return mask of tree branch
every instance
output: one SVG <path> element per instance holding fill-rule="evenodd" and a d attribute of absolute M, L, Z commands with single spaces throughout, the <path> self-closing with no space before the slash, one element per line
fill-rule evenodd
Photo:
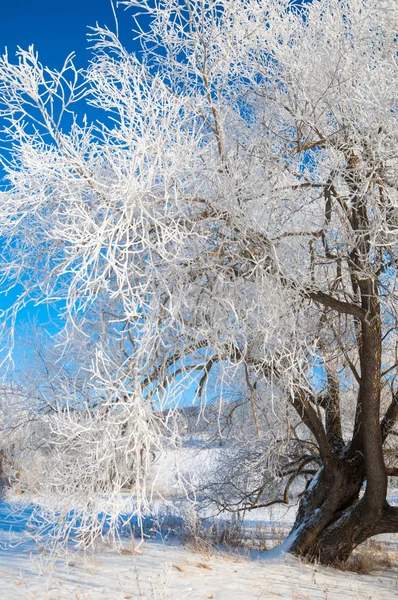
<path fill-rule="evenodd" d="M 352 315 L 362 321 L 366 319 L 366 311 L 358 305 L 342 301 L 339 300 L 321 291 L 304 290 L 304 295 L 312 300 L 317 303 L 332 309 L 340 313 Z"/>
<path fill-rule="evenodd" d="M 322 422 L 314 409 L 310 404 L 310 400 L 304 392 L 299 388 L 292 397 L 291 395 L 291 402 L 299 416 L 317 440 L 322 459 L 325 463 L 330 462 L 335 462 L 337 458 L 328 438 Z"/>
<path fill-rule="evenodd" d="M 398 418 L 398 391 L 393 394 L 392 400 L 382 420 L 381 425 L 382 438 L 384 443 L 391 431 Z"/>

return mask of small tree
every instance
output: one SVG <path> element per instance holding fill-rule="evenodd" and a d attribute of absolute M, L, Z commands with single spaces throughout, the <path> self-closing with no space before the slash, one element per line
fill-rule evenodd
<path fill-rule="evenodd" d="M 141 57 L 129 54 L 109 29 L 94 30 L 94 56 L 87 73 L 77 73 L 70 57 L 60 73 L 43 68 L 33 50 L 20 51 L 17 65 L 4 56 L 0 63 L 0 102 L 12 153 L 3 155 L 8 182 L 1 194 L 1 233 L 3 241 L 3 277 L 23 291 L 8 313 L 10 320 L 29 299 L 53 304 L 66 321 L 61 340 L 66 353 L 77 332 L 85 338 L 89 355 L 79 374 L 89 383 L 92 416 L 99 406 L 118 421 L 134 422 L 134 437 L 148 446 L 159 443 L 163 426 L 159 421 L 162 408 L 175 405 L 182 390 L 195 384 L 202 399 L 216 380 L 219 399 L 230 394 L 232 380 L 245 388 L 257 437 L 266 439 L 258 413 L 278 405 L 279 440 L 292 444 L 301 426 L 308 432 L 290 475 L 318 469 L 301 498 L 290 551 L 326 563 L 347 558 L 354 547 L 375 534 L 398 531 L 398 510 L 386 502 L 388 477 L 397 474 L 387 452 L 398 416 L 397 367 L 397 249 L 398 220 L 397 129 L 397 7 L 394 0 L 315 0 L 308 5 L 282 0 L 143 0 L 138 4 L 150 17 L 150 30 L 141 34 Z M 82 97 L 101 112 L 99 125 L 78 117 Z M 78 425 L 72 420 L 62 449 L 72 451 Z M 269 460 L 254 463 L 274 472 L 282 452 L 271 452 Z M 74 460 L 65 477 L 79 487 L 79 460 Z M 115 440 L 107 442 L 103 428 L 100 451 L 116 457 Z M 95 467 L 84 480 L 84 496 L 96 482 Z M 95 443 L 86 449 L 95 466 Z"/>

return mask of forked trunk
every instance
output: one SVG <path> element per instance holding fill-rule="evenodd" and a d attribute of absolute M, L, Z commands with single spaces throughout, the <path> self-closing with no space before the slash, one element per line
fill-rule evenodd
<path fill-rule="evenodd" d="M 397 516 L 394 509 L 386 504 L 377 512 L 365 496 L 359 499 L 360 492 L 364 479 L 364 466 L 360 464 L 352 465 L 341 463 L 333 470 L 322 468 L 315 477 L 303 495 L 300 504 L 294 526 L 290 535 L 292 542 L 289 552 L 312 561 L 318 561 L 323 564 L 330 564 L 347 560 L 354 549 L 367 539 L 377 534 L 397 531 Z"/>

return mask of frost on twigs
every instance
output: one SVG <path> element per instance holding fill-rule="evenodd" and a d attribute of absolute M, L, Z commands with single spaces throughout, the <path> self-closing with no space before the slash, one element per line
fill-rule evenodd
<path fill-rule="evenodd" d="M 322 461 L 343 450 L 363 414 L 354 407 L 361 382 L 361 336 L 377 307 L 381 320 L 383 391 L 395 397 L 396 348 L 391 333 L 396 331 L 397 164 L 396 8 L 393 0 L 379 2 L 324 0 L 303 5 L 285 0 L 164 0 L 123 3 L 132 8 L 141 52 L 129 54 L 112 31 L 98 27 L 91 30 L 92 61 L 86 72 L 76 70 L 71 55 L 59 72 L 43 67 L 34 49 L 20 50 L 15 61 L 5 54 L 0 60 L 0 108 L 5 179 L 0 192 L 1 288 L 15 295 L 1 316 L 2 372 L 12 365 L 21 311 L 28 306 L 45 305 L 56 319 L 51 344 L 56 359 L 31 389 L 38 419 L 44 424 L 45 474 L 34 492 L 51 503 L 55 498 L 84 518 L 102 513 L 115 520 L 129 502 L 140 515 L 149 509 L 152 488 L 151 465 L 180 436 L 174 412 L 183 404 L 195 403 L 203 409 L 216 398 L 219 437 L 226 435 L 219 417 L 226 415 L 229 440 L 226 446 L 235 483 L 211 488 L 226 506 L 239 502 L 239 489 L 249 507 L 288 497 L 294 478 L 310 479 Z M 224 478 L 226 467 L 222 456 L 218 464 Z M 239 418 L 236 431 L 231 433 L 233 420 Z"/>

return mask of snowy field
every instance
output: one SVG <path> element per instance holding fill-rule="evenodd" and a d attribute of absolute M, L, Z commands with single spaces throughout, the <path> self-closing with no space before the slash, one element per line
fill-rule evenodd
<path fill-rule="evenodd" d="M 380 540 L 384 558 L 388 556 L 391 568 L 374 563 L 370 574 L 361 574 L 306 564 L 274 547 L 287 535 L 294 520 L 296 508 L 281 505 L 260 509 L 245 516 L 245 532 L 257 534 L 271 550 L 266 551 L 201 548 L 200 552 L 193 542 L 184 545 L 175 538 L 163 543 L 159 534 L 136 547 L 126 537 L 123 549 L 116 551 L 103 542 L 97 544 L 95 551 L 89 553 L 77 552 L 72 546 L 70 553 L 56 563 L 49 560 L 43 548 L 31 538 L 29 522 L 30 509 L 17 508 L 15 503 L 0 502 L 0 600 L 207 600 L 259 600 L 279 598 L 289 600 L 386 600 L 398 598 L 398 540 L 390 535 Z M 169 453 L 154 465 L 154 497 L 160 513 L 181 497 L 182 492 L 177 473 L 196 475 L 205 463 L 214 460 L 217 450 L 198 451 L 198 448 L 186 447 L 179 451 Z"/>
<path fill-rule="evenodd" d="M 63 600 L 259 600 L 279 598 L 289 600 L 388 600 L 398 597 L 398 557 L 396 540 L 390 537 L 382 542 L 388 550 L 392 566 L 388 569 L 383 568 L 364 575 L 301 563 L 298 559 L 278 551 L 254 552 L 243 554 L 218 550 L 199 551 L 192 547 L 173 542 L 163 544 L 160 539 L 146 541 L 134 552 L 127 540 L 124 550 L 116 552 L 104 544 L 98 546 L 95 552 L 90 554 L 74 553 L 55 564 L 49 562 L 43 550 L 30 538 L 27 523 L 29 511 L 19 514 L 8 504 L 0 502 L 0 599 Z M 279 531 L 283 520 L 291 521 L 291 514 L 279 510 L 267 514 L 273 520 L 269 524 L 273 531 Z"/>

